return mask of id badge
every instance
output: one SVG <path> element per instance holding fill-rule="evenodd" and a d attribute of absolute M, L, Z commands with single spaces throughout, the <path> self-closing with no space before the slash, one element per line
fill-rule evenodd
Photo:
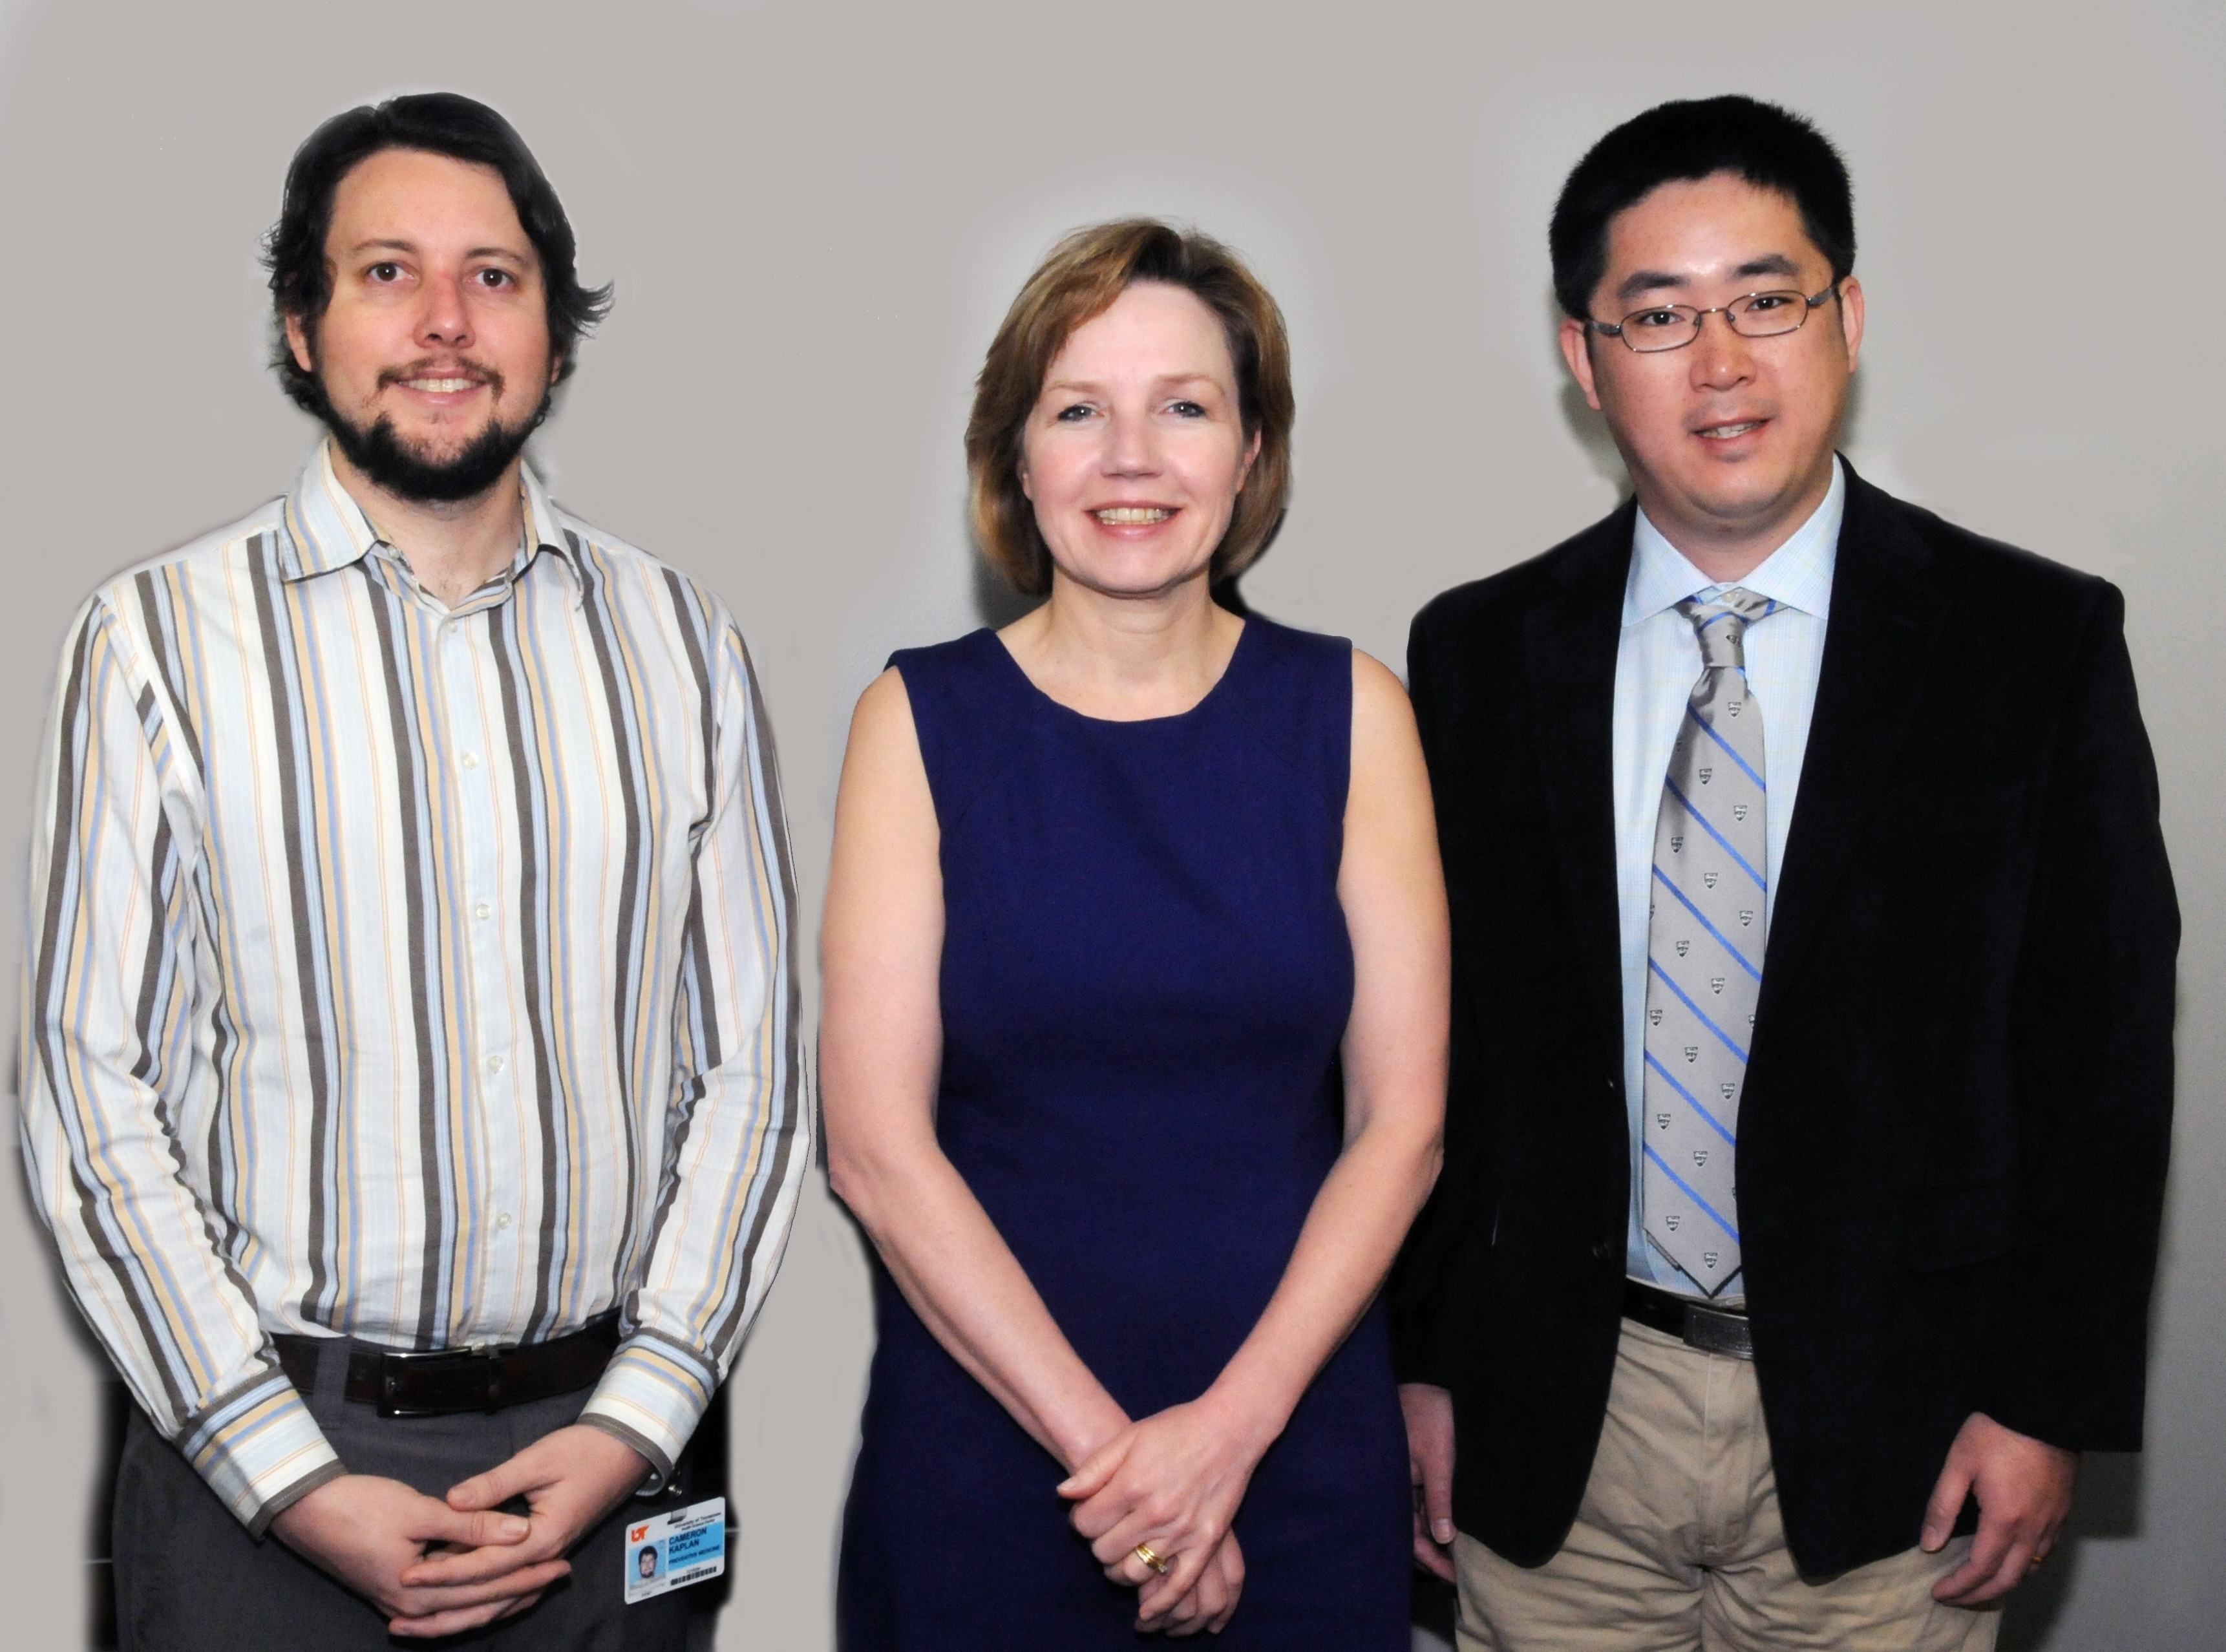
<path fill-rule="evenodd" d="M 724 1573 L 726 1530 L 724 1497 L 716 1497 L 626 1526 L 624 1549 L 624 1601 L 629 1605 Z"/>

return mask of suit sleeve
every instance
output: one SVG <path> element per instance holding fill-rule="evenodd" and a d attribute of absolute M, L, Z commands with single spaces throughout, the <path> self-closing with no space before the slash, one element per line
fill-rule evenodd
<path fill-rule="evenodd" d="M 1468 1248 L 1470 1225 L 1486 1185 L 1482 1148 L 1481 1053 L 1473 1016 L 1473 995 L 1466 980 L 1456 920 L 1451 986 L 1451 1018 L 1444 1165 L 1435 1186 L 1411 1230 L 1392 1275 L 1388 1299 L 1398 1380 L 1449 1387 L 1455 1358 L 1453 1334 L 1459 1263 Z M 1441 849 L 1448 856 L 1448 885 L 1460 841 L 1453 816 L 1458 790 L 1447 768 L 1449 753 L 1439 724 L 1443 711 L 1431 673 L 1427 613 L 1417 619 L 1409 638 L 1409 688 L 1436 800 Z"/>
<path fill-rule="evenodd" d="M 2141 1436 L 2147 1328 L 2171 1129 L 2178 910 L 2159 818 L 2159 787 L 2123 634 L 2123 597 L 2106 585 L 2089 617 L 2076 659 L 2062 736 L 2045 785 L 2035 880 L 2013 1005 L 2020 1144 L 2019 1255 L 1996 1376 L 1992 1415 L 2019 1432 L 2074 1450 L 2138 1450 Z"/>

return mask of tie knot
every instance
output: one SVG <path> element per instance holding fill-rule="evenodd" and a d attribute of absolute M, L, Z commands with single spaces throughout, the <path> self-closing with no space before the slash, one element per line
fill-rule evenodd
<path fill-rule="evenodd" d="M 1693 624 L 1702 651 L 1704 669 L 1744 669 L 1744 639 L 1748 626 L 1778 610 L 1775 600 L 1735 587 L 1709 600 L 1689 599 L 1676 604 L 1676 610 Z"/>

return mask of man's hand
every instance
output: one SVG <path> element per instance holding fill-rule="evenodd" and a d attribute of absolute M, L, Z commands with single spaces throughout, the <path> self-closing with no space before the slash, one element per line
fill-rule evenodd
<path fill-rule="evenodd" d="M 420 1623 L 444 1623 L 438 1634 L 477 1626 L 523 1606 L 571 1569 L 562 1559 L 516 1559 L 531 1527 L 525 1518 L 485 1510 L 461 1511 L 392 1479 L 366 1475 L 345 1475 L 315 1490 L 279 1514 L 270 1526 L 273 1535 L 388 1615 L 394 1634 L 421 1634 Z M 455 1545 L 480 1554 L 504 1556 L 504 1563 L 475 1579 L 420 1580 L 409 1576 L 430 1545 Z"/>
<path fill-rule="evenodd" d="M 525 1497 L 531 1515 L 524 1539 L 506 1547 L 478 1547 L 467 1553 L 428 1556 L 404 1571 L 402 1581 L 413 1587 L 505 1589 L 514 1598 L 503 1611 L 520 1611 L 531 1603 L 513 1584 L 519 1578 L 538 1579 L 529 1585 L 533 1595 L 570 1568 L 561 1557 L 644 1482 L 651 1468 L 640 1455 L 613 1436 L 592 1426 L 576 1424 L 553 1432 L 492 1469 L 460 1484 L 448 1491 L 447 1508 L 459 1518 L 484 1517 L 512 1497 Z M 448 1612 L 397 1621 L 389 1627 L 395 1635 L 434 1638 L 491 1620 L 497 1611 L 482 1617 Z M 544 1578 L 542 1570 L 552 1566 L 560 1569 Z"/>
<path fill-rule="evenodd" d="M 1948 1604 L 1971 1608 L 1999 1598 L 2013 1590 L 2050 1552 L 2070 1509 L 2078 1460 L 2076 1453 L 2012 1431 L 1982 1414 L 1974 1413 L 1959 1430 L 1927 1508 L 1918 1547 L 1934 1554 L 1946 1543 L 1968 1496 L 1976 1497 L 1981 1518 L 1967 1561 L 1933 1589 L 1933 1597 Z"/>
<path fill-rule="evenodd" d="M 1452 1398 L 1447 1389 L 1430 1384 L 1404 1383 L 1399 1389 L 1409 1451 L 1410 1481 L 1413 1490 L 1413 1555 L 1418 1566 L 1447 1582 L 1455 1580 L 1455 1570 L 1448 1551 L 1455 1533 L 1450 1508 L 1454 1453 Z"/>

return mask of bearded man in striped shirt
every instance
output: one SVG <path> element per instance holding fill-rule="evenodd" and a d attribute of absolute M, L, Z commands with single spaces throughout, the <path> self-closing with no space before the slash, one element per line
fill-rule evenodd
<path fill-rule="evenodd" d="M 237 524 L 113 580 L 92 597 L 65 651 L 35 845 L 22 1096 L 29 1174 L 79 1305 L 137 1398 L 118 1474 L 115 1534 L 118 1619 L 126 1648 L 366 1648 L 494 1625 L 493 1645 L 684 1646 L 690 1593 L 623 1606 L 624 1528 L 690 1500 L 687 1446 L 773 1277 L 811 1152 L 796 1052 L 791 876 L 768 730 L 736 625 L 703 587 L 553 506 L 521 454 L 609 295 L 582 288 L 563 210 L 523 141 L 497 113 L 466 98 L 433 93 L 336 117 L 296 154 L 269 248 L 284 385 L 330 432 L 289 494 Z"/>

